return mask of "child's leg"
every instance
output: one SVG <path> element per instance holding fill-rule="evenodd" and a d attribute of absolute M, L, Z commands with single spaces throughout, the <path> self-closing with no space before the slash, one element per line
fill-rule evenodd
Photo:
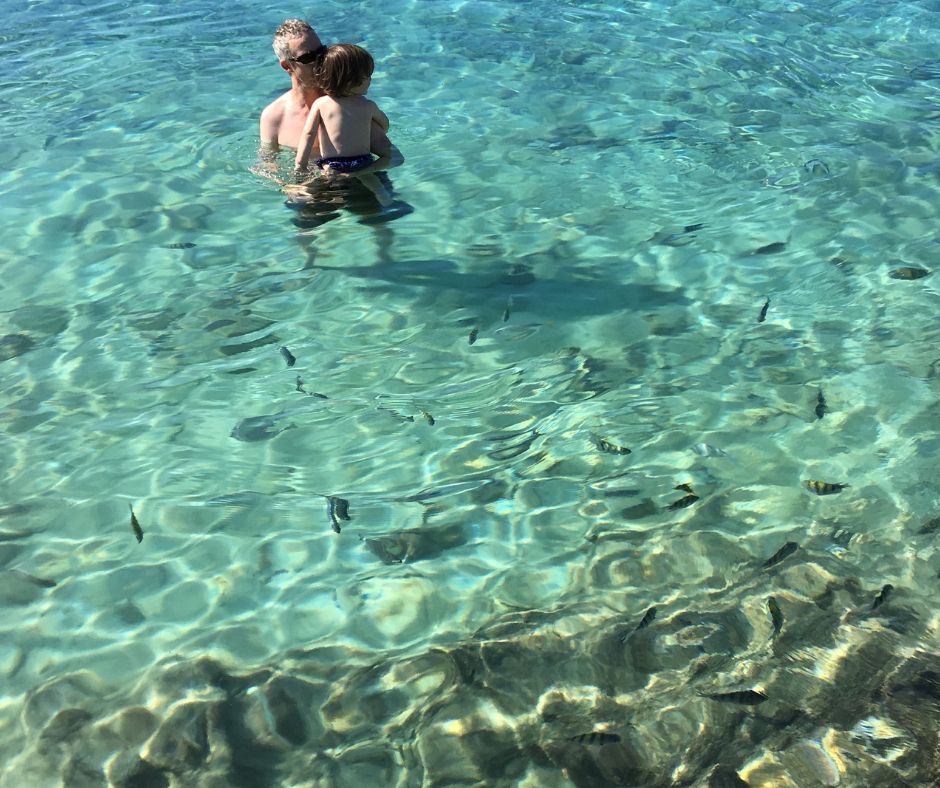
<path fill-rule="evenodd" d="M 393 197 L 384 184 L 378 179 L 374 173 L 354 174 L 375 196 L 381 207 L 386 208 L 390 206 L 394 201 Z"/>

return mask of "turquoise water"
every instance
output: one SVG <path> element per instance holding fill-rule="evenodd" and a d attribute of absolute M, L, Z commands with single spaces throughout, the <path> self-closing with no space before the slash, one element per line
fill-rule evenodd
<path fill-rule="evenodd" d="M 306 221 L 272 182 L 254 175 L 259 109 L 289 86 L 269 46 L 274 27 L 304 9 L 231 4 L 5 3 L 0 124 L 8 165 L 0 175 L 3 471 L 0 483 L 0 786 L 693 785 L 927 785 L 939 779 L 938 502 L 937 206 L 940 202 L 940 10 L 932 3 L 520 3 L 388 2 L 379 15 L 369 3 L 318 3 L 312 21 L 324 39 L 362 42 L 378 61 L 370 94 L 387 113 L 406 163 L 388 174 L 411 214 L 381 224 L 341 205 L 331 222 Z M 331 528 L 327 497 L 348 500 L 350 519 Z M 806 480 L 850 485 L 834 494 L 814 496 Z M 897 268 L 924 269 L 923 279 L 892 278 Z M 129 505 L 145 534 L 136 541 Z"/>

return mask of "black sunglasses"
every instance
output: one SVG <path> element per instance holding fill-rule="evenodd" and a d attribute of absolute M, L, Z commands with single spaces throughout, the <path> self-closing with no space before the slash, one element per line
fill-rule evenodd
<path fill-rule="evenodd" d="M 296 62 L 302 64 L 311 64 L 321 59 L 326 52 L 328 46 L 322 45 L 318 48 L 294 57 L 289 57 L 288 60 L 292 62 Z"/>

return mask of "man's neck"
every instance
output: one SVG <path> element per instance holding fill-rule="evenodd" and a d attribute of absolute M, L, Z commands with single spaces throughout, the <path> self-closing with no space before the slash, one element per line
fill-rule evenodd
<path fill-rule="evenodd" d="M 292 97 L 298 106 L 302 106 L 308 108 L 322 95 L 320 91 L 314 87 L 308 86 L 295 81 L 291 90 Z"/>

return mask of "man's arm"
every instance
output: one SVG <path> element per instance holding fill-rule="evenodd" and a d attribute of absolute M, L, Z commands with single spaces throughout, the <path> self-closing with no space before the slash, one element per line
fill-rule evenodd
<path fill-rule="evenodd" d="M 373 102 L 372 105 L 372 121 L 378 125 L 383 131 L 387 133 L 390 125 L 389 120 L 386 114 Z"/>
<path fill-rule="evenodd" d="M 370 165 L 359 171 L 363 173 L 383 171 L 399 166 L 404 163 L 404 158 L 399 149 L 389 142 L 388 151 L 383 154 Z"/>
<path fill-rule="evenodd" d="M 261 115 L 259 132 L 261 149 L 271 155 L 276 154 L 279 148 L 279 130 L 283 115 L 283 107 L 279 99 L 266 106 Z"/>

